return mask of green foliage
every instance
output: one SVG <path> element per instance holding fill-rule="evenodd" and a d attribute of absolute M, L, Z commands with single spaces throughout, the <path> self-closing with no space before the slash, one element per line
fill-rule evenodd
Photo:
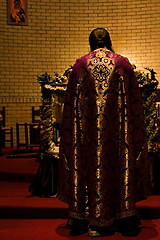
<path fill-rule="evenodd" d="M 154 72 L 154 70 L 149 68 L 145 68 L 146 71 L 147 69 L 147 72 L 139 71 L 141 70 L 136 70 L 136 66 L 134 64 L 133 67 L 139 84 L 140 90 L 141 88 L 143 102 L 145 119 L 146 123 L 146 128 L 148 143 L 148 147 L 149 151 L 155 152 L 158 150 L 159 130 L 157 126 L 157 119 L 158 115 L 156 107 L 156 102 L 157 90 L 158 82 L 155 77 L 156 72 Z"/>
<path fill-rule="evenodd" d="M 41 133 L 41 159 L 45 158 L 46 155 L 49 154 L 53 156 L 58 159 L 60 157 L 54 151 L 55 147 L 55 143 L 53 141 L 53 124 L 55 120 L 53 117 L 53 101 L 50 90 L 51 88 L 53 92 L 52 84 L 59 85 L 63 86 L 59 88 L 58 93 L 59 97 L 58 99 L 62 98 L 61 97 L 60 92 L 64 92 L 65 88 L 63 87 L 64 83 L 67 83 L 70 74 L 72 70 L 72 66 L 70 66 L 70 67 L 66 69 L 64 73 L 61 75 L 55 72 L 53 77 L 46 73 L 36 77 L 38 81 L 41 86 L 42 97 L 41 116 L 41 122 L 42 126 Z"/>
<path fill-rule="evenodd" d="M 51 76 L 47 74 L 47 71 L 46 73 L 39 76 L 37 76 L 37 79 L 41 86 L 45 86 L 43 85 L 51 83 L 54 81 L 52 77 Z"/>
<path fill-rule="evenodd" d="M 47 75 L 47 71 L 46 73 L 39 76 L 37 76 L 37 79 L 39 83 L 42 87 L 46 84 L 50 84 L 55 83 L 55 84 L 62 83 L 66 83 L 70 74 L 72 70 L 72 66 L 70 66 L 70 67 L 66 69 L 64 73 L 62 75 L 55 72 L 54 73 L 54 77 L 51 77 L 48 73 Z"/>

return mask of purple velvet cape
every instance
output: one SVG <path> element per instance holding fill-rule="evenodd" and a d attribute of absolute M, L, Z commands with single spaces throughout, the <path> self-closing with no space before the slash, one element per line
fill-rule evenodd
<path fill-rule="evenodd" d="M 81 219 L 88 219 L 91 224 L 97 226 L 107 226 L 112 224 L 116 219 L 134 216 L 136 212 L 135 207 L 135 202 L 144 199 L 150 194 L 150 179 L 144 118 L 141 94 L 134 72 L 131 65 L 127 59 L 119 55 L 105 49 L 98 49 L 76 60 L 68 84 L 64 107 L 62 125 L 62 134 L 60 146 L 60 155 L 58 175 L 58 198 L 63 201 L 69 203 L 69 217 Z"/>

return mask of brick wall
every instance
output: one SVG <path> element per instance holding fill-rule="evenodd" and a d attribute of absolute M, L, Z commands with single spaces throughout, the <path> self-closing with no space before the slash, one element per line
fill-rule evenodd
<path fill-rule="evenodd" d="M 39 106 L 41 102 L 40 96 L 41 96 L 39 84 L 37 82 L 37 76 L 47 71 L 49 74 L 53 75 L 54 71 L 61 73 L 69 66 L 74 63 L 76 58 L 81 56 L 89 51 L 88 38 L 90 31 L 96 27 L 104 27 L 108 29 L 111 35 L 114 49 L 117 52 L 128 57 L 131 62 L 137 65 L 138 68 L 149 67 L 154 69 L 157 73 L 157 78 L 160 79 L 160 72 L 159 68 L 160 62 L 160 4 L 159 0 L 100 0 L 28 0 L 28 26 L 17 26 L 7 25 L 7 0 L 1 0 L 0 9 L 0 82 L 0 106 L 6 106 L 6 115 L 7 125 L 14 126 L 14 143 L 16 138 L 15 131 L 15 126 L 16 122 L 31 121 L 31 106 Z"/>

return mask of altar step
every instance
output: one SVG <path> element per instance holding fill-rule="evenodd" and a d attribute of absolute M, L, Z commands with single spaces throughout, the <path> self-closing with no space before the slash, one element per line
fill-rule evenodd
<path fill-rule="evenodd" d="M 17 182 L 0 181 L 0 218 L 4 219 L 55 219 L 60 218 L 62 219 L 67 218 L 67 211 L 68 205 L 60 201 L 56 198 L 45 198 L 33 196 L 28 190 L 29 186 L 29 183 L 21 182 L 23 183 Z"/>
<path fill-rule="evenodd" d="M 40 163 L 37 160 L 37 158 L 9 158 L 5 157 L 13 152 L 6 152 L 6 154 L 0 157 L 0 213 L 0 218 L 5 219 L 21 219 L 19 218 L 28 219 L 56 219 L 60 218 L 64 219 L 67 218 L 68 205 L 60 201 L 56 198 L 47 198 L 32 196 L 30 192 L 28 191 L 30 183 L 31 183 L 36 173 Z M 155 195 L 150 197 L 146 200 L 137 203 L 137 209 L 140 215 L 141 219 L 160 219 L 160 195 Z"/>
<path fill-rule="evenodd" d="M 13 156 L 13 151 L 7 151 L 5 155 L 0 157 L 0 181 L 27 182 L 31 182 L 33 179 L 40 163 L 38 158 L 37 157 L 36 153 L 34 154 L 33 154 L 32 158 L 28 157 L 28 154 L 25 154 L 25 159 L 24 157 L 20 158 L 18 154 L 18 158 L 10 158 L 10 156 Z M 9 155 L 9 159 L 8 157 Z"/>

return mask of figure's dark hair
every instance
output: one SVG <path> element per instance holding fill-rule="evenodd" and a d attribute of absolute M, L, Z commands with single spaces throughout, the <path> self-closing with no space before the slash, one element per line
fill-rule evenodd
<path fill-rule="evenodd" d="M 17 2 L 21 3 L 21 0 L 14 0 L 14 4 L 18 3 Z"/>
<path fill-rule="evenodd" d="M 90 33 L 89 40 L 91 51 L 92 51 L 98 48 L 103 48 L 105 47 L 110 50 L 113 51 L 110 36 L 107 30 L 103 28 L 97 28 L 95 29 Z"/>

